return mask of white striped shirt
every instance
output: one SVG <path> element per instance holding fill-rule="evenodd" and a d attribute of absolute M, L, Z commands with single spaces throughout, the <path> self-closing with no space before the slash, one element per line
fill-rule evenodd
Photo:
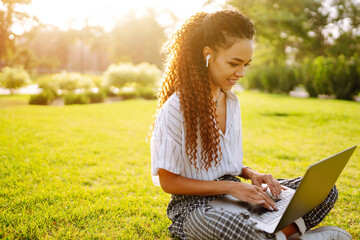
<path fill-rule="evenodd" d="M 186 153 L 185 142 L 185 132 L 184 119 L 180 107 L 179 96 L 175 93 L 167 100 L 161 109 L 156 119 L 153 134 L 151 141 L 151 172 L 153 183 L 159 187 L 158 169 L 161 168 L 184 177 L 201 180 L 214 180 L 225 175 L 232 175 L 236 176 L 240 175 L 243 167 L 242 160 L 243 156 L 242 149 L 241 122 L 239 101 L 236 95 L 230 91 L 226 91 L 226 129 L 224 135 L 219 128 L 220 136 L 220 144 L 222 152 L 222 157 L 218 166 L 216 168 L 213 164 L 207 171 L 204 167 L 200 169 L 201 163 L 200 162 L 202 149 L 201 140 L 198 136 L 197 147 L 197 156 L 196 163 L 199 168 L 198 172 L 195 167 L 190 162 Z"/>

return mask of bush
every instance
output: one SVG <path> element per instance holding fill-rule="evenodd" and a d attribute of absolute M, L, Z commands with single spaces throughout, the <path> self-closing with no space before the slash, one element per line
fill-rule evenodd
<path fill-rule="evenodd" d="M 73 92 L 77 89 L 89 89 L 95 86 L 95 85 L 90 77 L 81 75 L 82 74 L 76 73 L 68 73 L 64 71 L 62 73 L 56 74 L 53 76 L 53 80 L 56 85 L 58 89 L 65 90 L 65 92 Z"/>
<path fill-rule="evenodd" d="M 138 96 L 148 100 L 157 99 L 156 92 L 157 91 L 155 91 L 151 88 L 140 88 L 136 91 L 138 91 Z"/>
<path fill-rule="evenodd" d="M 125 88 L 121 89 L 119 93 L 118 92 L 118 96 L 119 96 L 124 100 L 133 99 L 139 97 L 139 93 L 138 92 L 135 88 L 129 89 L 123 89 Z"/>
<path fill-rule="evenodd" d="M 99 91 L 95 93 L 93 92 L 88 92 L 87 95 L 89 97 L 90 101 L 90 103 L 99 103 L 104 101 L 106 97 L 106 94 L 104 90 L 99 90 Z"/>
<path fill-rule="evenodd" d="M 101 75 L 89 75 L 88 77 L 90 78 L 95 86 L 95 87 L 100 88 L 102 87 L 102 84 L 103 80 Z"/>
<path fill-rule="evenodd" d="M 255 70 L 255 69 L 247 75 L 245 82 L 245 87 L 253 89 L 258 89 L 263 91 L 272 92 L 285 92 L 287 93 L 294 89 L 299 83 L 299 70 L 297 66 L 293 65 L 289 65 L 285 63 L 275 63 L 273 62 L 267 65 L 260 66 Z"/>
<path fill-rule="evenodd" d="M 147 63 L 144 62 L 136 66 L 136 83 L 141 87 L 149 87 L 147 88 L 155 87 L 159 81 L 161 77 L 161 71 L 156 65 Z"/>
<path fill-rule="evenodd" d="M 64 98 L 64 103 L 65 105 L 78 104 L 86 104 L 90 103 L 90 98 L 86 95 L 88 94 L 80 94 L 70 93 L 65 95 L 64 94 L 63 100 Z"/>
<path fill-rule="evenodd" d="M 283 63 L 272 63 L 268 65 L 258 67 L 248 74 L 245 80 L 245 86 L 248 88 L 255 88 L 263 91 L 272 92 L 289 92 L 295 88 L 298 85 L 302 84 L 311 97 L 316 97 L 320 94 L 334 96 L 338 99 L 352 100 L 360 90 L 360 57 L 356 55 L 347 60 L 342 54 L 336 58 L 320 56 L 314 59 L 304 59 L 300 65 L 290 65 Z"/>
<path fill-rule="evenodd" d="M 41 93 L 40 93 L 36 95 L 33 95 L 30 97 L 29 104 L 34 105 L 47 105 L 51 103 L 55 98 L 56 97 L 53 91 L 44 89 Z"/>
<path fill-rule="evenodd" d="M 147 63 L 143 63 L 136 65 L 129 63 L 121 63 L 117 65 L 111 65 L 104 74 L 103 82 L 103 86 L 107 87 L 109 88 L 113 86 L 118 88 L 122 88 L 129 85 L 134 84 L 138 85 L 142 87 L 154 87 L 159 82 L 161 75 L 161 70 L 154 65 Z"/>
<path fill-rule="evenodd" d="M 53 80 L 51 76 L 46 76 L 41 78 L 40 78 L 38 83 L 38 87 L 44 90 L 52 91 L 55 96 L 56 98 L 58 95 L 58 88 L 57 83 Z"/>
<path fill-rule="evenodd" d="M 286 64 L 282 64 L 280 69 L 279 70 L 279 90 L 282 92 L 288 93 L 293 90 L 296 89 L 294 88 L 300 84 L 299 66 L 298 68 L 298 66 L 294 64 L 290 65 Z"/>
<path fill-rule="evenodd" d="M 29 74 L 22 68 L 14 68 L 6 67 L 4 68 L 3 68 L 0 74 L 0 85 L 4 87 L 5 88 L 10 90 L 11 94 L 13 94 L 15 90 L 31 83 L 31 80 Z"/>
<path fill-rule="evenodd" d="M 124 87 L 127 83 L 134 82 L 136 81 L 136 70 L 133 64 L 129 63 L 122 63 L 117 65 L 113 64 L 108 68 L 104 74 L 104 80 L 103 85 L 107 87 L 115 86 L 116 87 L 120 88 Z"/>
<path fill-rule="evenodd" d="M 115 90 L 119 90 L 118 88 L 112 87 L 103 87 L 102 89 L 105 91 L 106 95 L 106 96 L 110 97 L 114 97 L 118 96 L 118 92 Z"/>
<path fill-rule="evenodd" d="M 330 79 L 333 75 L 333 71 L 335 63 L 334 59 L 330 58 L 326 58 L 322 56 L 318 56 L 313 62 L 313 77 L 314 75 L 312 82 L 315 89 L 318 95 L 321 94 L 331 95 L 333 93 L 331 84 Z"/>
<path fill-rule="evenodd" d="M 345 57 L 341 54 L 336 60 L 336 64 L 333 70 L 333 75 L 330 79 L 330 83 L 332 92 L 337 99 L 341 99 L 350 100 L 359 92 L 360 88 L 359 84 L 360 80 L 360 58 L 356 56 L 352 57 L 350 61 L 346 61 Z"/>
<path fill-rule="evenodd" d="M 315 97 L 320 94 L 333 95 L 338 99 L 350 100 L 360 91 L 360 57 L 356 55 L 347 60 L 342 54 L 336 58 L 326 58 L 322 56 L 318 57 L 312 61 L 308 59 L 305 60 L 302 65 L 301 78 L 303 79 L 303 83 L 310 96 Z"/>
<path fill-rule="evenodd" d="M 313 69 L 312 60 L 307 58 L 306 58 L 301 65 L 300 72 L 300 77 L 301 81 L 304 86 L 310 97 L 317 97 L 318 94 L 314 86 L 313 81 Z"/>
<path fill-rule="evenodd" d="M 260 82 L 264 90 L 265 90 L 271 93 L 278 89 L 279 89 L 279 82 L 278 73 L 275 69 L 276 67 L 274 63 L 272 63 L 268 66 L 265 66 L 261 69 L 262 71 L 260 75 Z"/>

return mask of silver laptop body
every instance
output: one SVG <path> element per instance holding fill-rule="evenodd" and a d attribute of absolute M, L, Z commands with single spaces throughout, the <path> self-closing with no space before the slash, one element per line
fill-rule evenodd
<path fill-rule="evenodd" d="M 308 212 L 313 209 L 324 201 L 356 148 L 356 145 L 354 146 L 309 166 L 296 191 L 289 188 L 283 191 L 281 200 L 277 201 L 276 203 L 280 211 L 270 211 L 260 205 L 255 205 L 243 202 L 230 195 L 227 195 L 223 198 L 214 200 L 208 203 L 216 209 L 225 210 L 237 213 L 248 211 L 250 212 L 251 219 L 255 221 L 258 229 L 271 233 L 277 232 L 304 215 Z"/>

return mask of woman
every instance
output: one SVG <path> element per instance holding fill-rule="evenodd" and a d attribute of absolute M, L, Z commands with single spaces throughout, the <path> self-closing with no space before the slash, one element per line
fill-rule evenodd
<path fill-rule="evenodd" d="M 260 186 L 265 182 L 273 195 L 279 196 L 285 186 L 296 189 L 301 179 L 282 180 L 281 184 L 269 174 L 259 173 L 242 164 L 242 148 L 240 110 L 238 99 L 231 89 L 240 78 L 244 77 L 246 68 L 251 63 L 254 46 L 254 27 L 249 19 L 237 11 L 227 10 L 209 14 L 201 12 L 190 17 L 168 42 L 167 49 L 168 54 L 167 65 L 162 86 L 159 92 L 159 111 L 155 123 L 151 142 L 152 158 L 152 176 L 155 184 L 160 184 L 165 192 L 173 194 L 166 213 L 172 222 L 169 232 L 180 239 L 283 239 L 289 236 L 293 238 L 302 235 L 303 239 L 319 239 L 319 234 L 329 239 L 352 239 L 346 231 L 338 228 L 322 228 L 316 232 L 308 230 L 321 222 L 333 206 L 337 198 L 337 192 L 335 186 L 325 201 L 317 208 L 276 234 L 268 234 L 257 229 L 255 224 L 250 220 L 247 212 L 240 214 L 216 210 L 206 203 L 228 194 L 246 202 L 262 205 L 270 210 L 277 210 L 276 204 L 265 192 L 266 188 Z M 251 180 L 252 184 L 242 183 L 237 176 Z"/>

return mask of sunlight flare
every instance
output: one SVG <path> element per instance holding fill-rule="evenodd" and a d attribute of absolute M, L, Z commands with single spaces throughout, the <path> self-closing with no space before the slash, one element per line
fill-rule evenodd
<path fill-rule="evenodd" d="M 89 0 L 79 0 L 75 1 L 69 0 L 56 1 L 38 0 L 32 0 L 31 4 L 19 7 L 21 11 L 26 11 L 31 15 L 35 16 L 43 23 L 57 26 L 64 30 L 69 28 L 80 29 L 87 25 L 103 26 L 107 30 L 111 29 L 117 21 L 121 21 L 128 13 L 132 13 L 138 17 L 152 11 L 159 17 L 159 22 L 165 26 L 171 24 L 171 18 L 163 15 L 174 14 L 180 21 L 201 10 L 209 11 L 220 10 L 220 6 L 225 3 L 225 0 L 220 0 L 214 1 L 210 4 L 204 6 L 206 0 L 186 0 L 182 1 L 152 0 L 134 0 L 130 1 L 118 0 L 105 0 L 101 1 Z"/>

